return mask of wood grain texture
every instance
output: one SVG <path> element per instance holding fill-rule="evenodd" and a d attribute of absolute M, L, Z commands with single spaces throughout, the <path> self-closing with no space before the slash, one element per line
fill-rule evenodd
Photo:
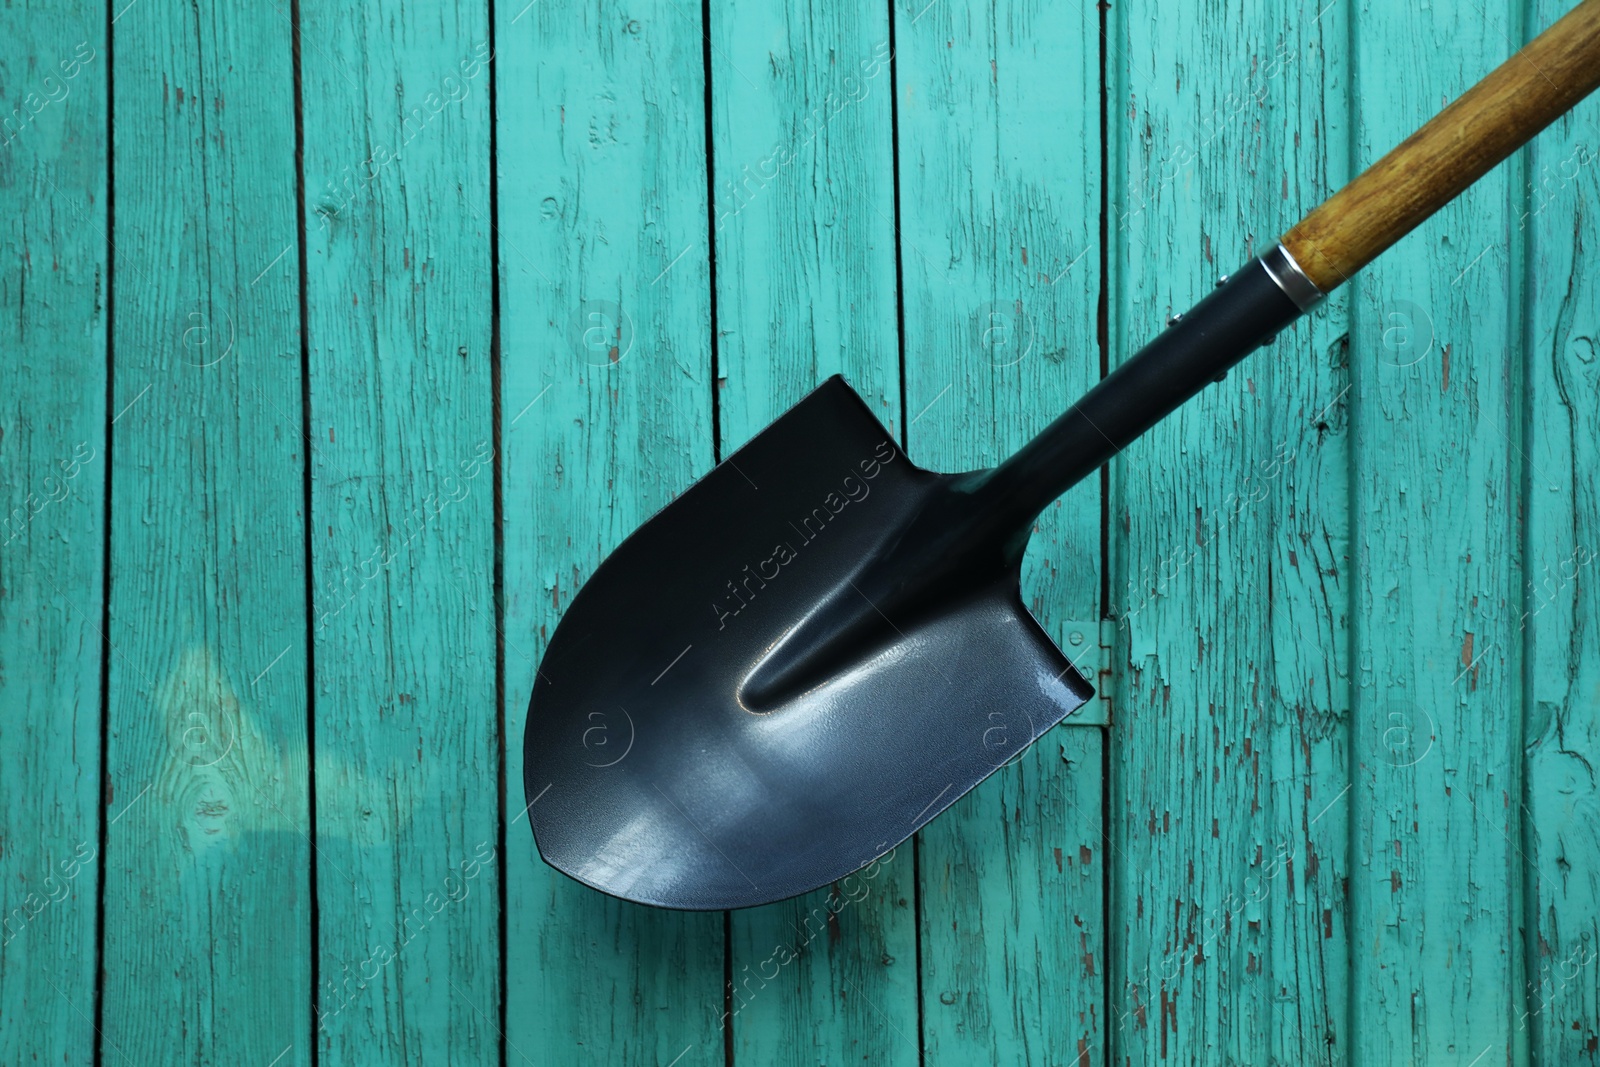
<path fill-rule="evenodd" d="M 321 1064 L 493 1064 L 499 1062 L 498 738 L 495 685 L 494 512 L 488 25 L 485 5 L 390 4 L 385 11 L 307 0 L 300 5 L 303 84 L 307 319 L 311 403 L 317 852 L 320 972 L 317 1025 Z"/>
<path fill-rule="evenodd" d="M 1502 170 L 1486 177 L 1362 274 L 1353 287 L 1351 349 L 1355 481 L 1350 496 L 1353 634 L 1349 878 L 1352 989 L 1361 991 L 1350 1018 L 1354 1058 L 1360 1062 L 1471 1060 L 1509 1064 L 1526 1059 L 1526 1036 L 1514 1026 L 1523 996 L 1521 834 L 1522 659 L 1514 631 L 1521 611 L 1520 519 L 1525 507 L 1515 443 L 1520 435 L 1520 272 L 1508 220 L 1515 174 Z M 1455 10 L 1371 3 L 1354 9 L 1354 166 L 1361 166 L 1479 78 L 1486 56 L 1506 55 L 1519 28 L 1510 6 L 1490 6 L 1475 18 Z"/>
<path fill-rule="evenodd" d="M 1111 1048 L 1114 1063 L 1346 1063 L 1352 1057 L 1346 1020 L 1345 817 L 1349 567 L 1346 520 L 1348 430 L 1345 308 L 1336 303 L 1284 334 L 1126 450 L 1114 466 L 1114 609 L 1118 622 L 1110 810 L 1113 876 Z M 1124 358 L 1261 249 L 1260 241 L 1299 202 L 1315 201 L 1342 178 L 1347 67 L 1342 54 L 1346 14 L 1336 7 L 1311 20 L 1290 3 L 1258 2 L 1122 9 L 1110 39 L 1118 175 L 1113 186 L 1114 358 Z"/>
<path fill-rule="evenodd" d="M 498 155 L 503 336 L 504 550 L 508 851 L 506 1036 L 510 1061 L 701 1065 L 724 1063 L 723 916 L 674 913 L 617 902 L 565 878 L 537 861 L 526 817 L 521 740 L 537 662 L 563 610 L 589 574 L 624 537 L 712 465 L 709 253 L 703 71 L 704 31 L 697 8 L 674 0 L 651 0 L 622 14 L 566 0 L 497 5 Z M 616 723 L 598 742 L 622 744 L 627 723 Z"/>
<path fill-rule="evenodd" d="M 719 417 L 723 455 L 739 447 L 829 375 L 843 374 L 894 435 L 903 424 L 900 408 L 888 8 L 831 0 L 809 0 L 793 7 L 718 2 L 710 6 L 713 160 L 712 213 L 717 255 Z M 736 1062 L 767 1064 L 859 1063 L 912 1065 L 917 1062 L 916 936 L 910 846 L 868 869 L 798 899 L 730 915 L 733 1049 Z"/>
<path fill-rule="evenodd" d="M 974 790 L 921 832 L 922 945 L 926 1063 L 1097 1064 L 1107 1057 L 1104 986 L 1106 969 L 1105 843 L 1102 832 L 1104 730 L 1062 725 L 1014 763 Z"/>
<path fill-rule="evenodd" d="M 1595 89 L 1600 83 L 1600 0 L 1585 0 L 1472 86 L 1288 231 L 1281 241 L 1322 292 L 1330 292 Z"/>
<path fill-rule="evenodd" d="M 292 28 L 285 12 L 210 2 L 141 0 L 114 18 L 114 370 L 107 752 L 102 1058 L 105 1063 L 310 1063 L 311 945 L 306 763 L 307 628 L 296 238 Z"/>
<path fill-rule="evenodd" d="M 520 741 L 538 656 L 580 583 L 642 520 L 826 375 L 842 370 L 924 465 L 954 471 L 1002 458 L 1100 375 L 1096 304 L 1106 287 L 1106 357 L 1114 364 L 1363 165 L 1425 122 L 1574 0 L 1116 5 L 1038 3 L 757 6 L 658 0 L 624 11 L 557 0 L 495 4 L 492 65 L 488 4 L 349 6 L 75 1 L 0 11 L 0 299 L 8 332 L 0 379 L 0 1063 L 593 1063 L 683 1067 L 769 1064 L 1586 1064 L 1600 1053 L 1600 646 L 1596 643 L 1600 101 L 1590 99 L 1116 462 L 1107 500 L 1083 484 L 1042 519 L 1023 576 L 1029 604 L 1070 652 L 1075 628 L 1114 615 L 1113 726 L 1058 729 L 874 869 L 800 900 L 732 917 L 620 905 L 539 863 L 526 827 Z M 496 634 L 494 489 L 503 500 L 503 616 Z M 896 255 L 904 272 L 905 372 L 894 318 Z M 298 330 L 302 230 L 309 335 Z M 1102 47 L 1110 143 L 1099 144 Z M 502 390 L 491 379 L 498 303 Z M 894 26 L 896 67 L 874 67 Z M 710 332 L 715 239 L 718 362 Z"/>
<path fill-rule="evenodd" d="M 1527 1032 L 1534 1064 L 1578 1064 L 1600 1052 L 1600 756 L 1600 522 L 1595 473 L 1600 470 L 1600 179 L 1600 101 L 1590 99 L 1536 140 L 1529 155 L 1525 190 L 1514 228 L 1526 248 L 1526 442 L 1521 462 L 1527 504 L 1522 595 L 1515 632 L 1505 639 L 1525 642 L 1526 689 L 1524 874 L 1526 886 L 1525 1001 L 1515 1013 L 1516 1027 Z M 1547 1 L 1533 5 L 1534 22 L 1553 18 L 1561 5 Z"/>
<path fill-rule="evenodd" d="M 890 55 L 887 7 L 809 0 L 794 6 L 760 6 L 719 0 L 711 6 L 714 153 L 713 215 L 718 257 L 719 395 L 723 454 L 730 454 L 831 374 L 842 373 L 885 424 L 898 435 L 900 422 L 894 246 Z"/>
<path fill-rule="evenodd" d="M 107 227 L 106 67 L 103 5 L 50 2 L 0 11 L 0 202 L 8 206 L 0 226 L 0 301 L 7 325 L 0 351 L 0 813 L 0 1063 L 87 1063 L 93 1059 L 101 789 L 100 720 L 104 537 Z"/>
<path fill-rule="evenodd" d="M 1100 187 L 1098 16 L 1090 5 L 1000 1 L 982 5 L 899 4 L 895 7 L 900 142 L 901 250 L 905 290 L 907 444 L 912 459 L 933 469 L 957 471 L 996 463 L 1060 414 L 1100 373 L 1094 316 L 1100 283 L 1098 232 Z M 1067 726 L 1051 734 L 920 833 L 923 1040 L 928 1064 L 1091 1063 L 1104 1056 L 1103 858 L 1100 847 L 1101 731 Z M 1092 481 L 1046 511 L 1033 536 L 1023 570 L 1024 600 L 1059 643 L 1068 648 L 1068 624 L 1099 618 L 1100 499 Z"/>

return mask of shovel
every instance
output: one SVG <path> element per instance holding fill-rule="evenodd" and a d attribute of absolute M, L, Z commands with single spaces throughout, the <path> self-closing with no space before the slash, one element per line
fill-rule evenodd
<path fill-rule="evenodd" d="M 1600 0 L 1586 0 L 1289 231 L 1272 249 L 1231 276 L 1013 456 L 993 469 L 948 475 L 918 468 L 842 378 L 829 379 L 621 543 L 575 597 L 549 642 L 531 696 L 525 740 L 526 809 L 543 861 L 578 881 L 619 898 L 669 908 L 707 910 L 762 905 L 827 885 L 877 860 L 1090 699 L 1093 689 L 1025 608 L 1019 589 L 1020 562 L 1035 518 L 1057 497 L 1298 317 L 1600 84 Z"/>

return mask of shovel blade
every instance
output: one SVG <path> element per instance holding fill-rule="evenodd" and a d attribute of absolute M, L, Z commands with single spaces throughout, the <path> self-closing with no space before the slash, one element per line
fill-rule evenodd
<path fill-rule="evenodd" d="M 848 384 L 833 377 L 625 540 L 574 598 L 551 640 L 534 684 L 525 741 L 525 783 L 535 841 L 544 861 L 579 881 L 617 897 L 663 907 L 704 910 L 753 906 L 787 898 L 836 881 L 881 857 L 1091 697 L 1093 691 L 1022 605 L 1014 571 L 919 600 L 916 611 L 880 611 L 860 590 L 877 588 L 871 570 L 916 530 L 912 519 L 953 495 L 955 478 L 916 468 Z M 847 656 L 831 655 L 826 669 L 761 701 L 751 683 L 793 637 L 852 614 L 859 619 Z"/>

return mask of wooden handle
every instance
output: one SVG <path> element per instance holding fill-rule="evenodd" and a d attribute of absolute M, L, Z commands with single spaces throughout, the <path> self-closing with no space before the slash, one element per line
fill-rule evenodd
<path fill-rule="evenodd" d="M 1600 0 L 1585 0 L 1350 183 L 1311 212 L 1280 239 L 1313 284 L 1327 294 L 1477 180 L 1600 85 Z"/>

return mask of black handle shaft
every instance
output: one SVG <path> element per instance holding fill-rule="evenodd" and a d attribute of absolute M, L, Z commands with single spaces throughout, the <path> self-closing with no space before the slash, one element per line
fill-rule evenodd
<path fill-rule="evenodd" d="M 991 517 L 1024 532 L 1046 507 L 1078 481 L 1091 474 L 1147 430 L 1303 314 L 1321 295 L 1300 276 L 1286 275 L 1277 249 L 1231 276 L 1130 359 L 1109 374 L 1062 415 L 1012 457 L 988 473 L 973 488 L 999 512 Z"/>

